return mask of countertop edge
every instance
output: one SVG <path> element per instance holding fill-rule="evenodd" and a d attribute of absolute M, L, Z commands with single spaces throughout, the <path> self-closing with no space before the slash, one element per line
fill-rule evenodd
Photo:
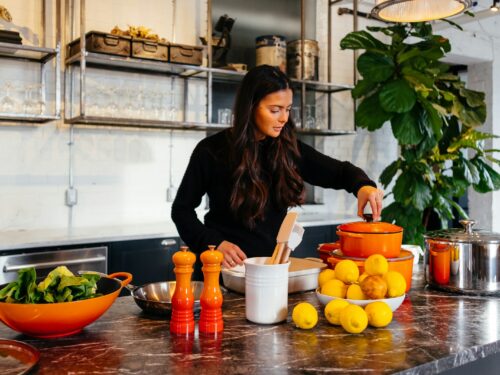
<path fill-rule="evenodd" d="M 441 372 L 455 369 L 464 365 L 470 364 L 476 361 L 498 353 L 500 353 L 500 340 L 495 342 L 479 345 L 461 350 L 461 351 L 443 358 L 408 369 L 395 373 L 399 375 L 415 375 L 423 373 L 430 374 L 436 374 Z"/>

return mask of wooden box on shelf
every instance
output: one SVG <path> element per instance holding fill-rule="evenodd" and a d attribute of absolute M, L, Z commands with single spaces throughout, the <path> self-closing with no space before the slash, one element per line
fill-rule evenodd
<path fill-rule="evenodd" d="M 127 36 L 115 35 L 103 32 L 95 31 L 90 31 L 85 34 L 86 38 L 86 50 L 90 52 L 102 53 L 129 57 L 131 53 L 131 37 Z M 68 44 L 68 56 L 74 56 L 80 52 L 80 38 L 79 38 Z"/>

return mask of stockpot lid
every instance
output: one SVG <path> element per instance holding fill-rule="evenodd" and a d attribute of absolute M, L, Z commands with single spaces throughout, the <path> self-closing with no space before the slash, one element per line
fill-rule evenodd
<path fill-rule="evenodd" d="M 464 228 L 458 228 L 446 229 L 428 232 L 423 236 L 427 239 L 438 241 L 457 243 L 474 243 L 479 244 L 496 243 L 500 243 L 500 233 L 489 232 L 481 230 L 473 230 L 472 227 L 476 222 L 473 220 L 461 220 L 460 223 Z"/>

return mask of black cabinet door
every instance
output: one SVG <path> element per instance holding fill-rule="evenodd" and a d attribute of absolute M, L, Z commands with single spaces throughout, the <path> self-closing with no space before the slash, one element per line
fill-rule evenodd
<path fill-rule="evenodd" d="M 110 273 L 123 271 L 131 273 L 133 277 L 132 285 L 142 285 L 147 283 L 171 280 L 175 280 L 175 275 L 173 271 L 172 254 L 179 249 L 179 239 L 170 239 L 159 238 L 157 239 L 149 239 L 117 242 L 109 243 L 108 252 L 108 272 Z"/>
<path fill-rule="evenodd" d="M 336 229 L 336 225 L 327 225 L 323 226 L 305 227 L 303 238 L 301 243 L 290 256 L 301 258 L 310 257 L 314 257 L 319 258 L 319 254 L 317 253 L 317 249 L 318 245 L 322 243 L 333 242 L 337 240 Z"/>

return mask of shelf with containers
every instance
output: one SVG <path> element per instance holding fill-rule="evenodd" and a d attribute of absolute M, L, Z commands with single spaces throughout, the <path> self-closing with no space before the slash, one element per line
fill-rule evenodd
<path fill-rule="evenodd" d="M 86 31 L 86 7 L 89 1 L 83 0 L 78 2 L 67 0 L 66 17 L 66 26 L 73 29 L 66 32 L 70 36 L 66 55 L 65 122 L 73 124 L 116 126 L 121 127 L 162 128 L 176 130 L 213 130 L 226 128 L 230 125 L 213 124 L 208 121 L 207 110 L 207 72 L 210 68 L 206 66 L 179 63 L 134 57 L 131 49 L 122 55 L 101 53 L 89 51 L 87 37 L 90 32 Z M 176 1 L 163 1 L 164 4 L 172 3 L 172 24 L 174 24 Z M 69 46 L 75 44 L 77 35 L 79 48 L 72 54 Z M 200 93 L 190 100 L 191 90 Z M 159 16 L 166 13 L 166 8 L 154 14 Z M 97 32 L 108 38 L 114 38 L 111 34 Z M 74 27 L 79 24 L 79 31 L 75 36 Z M 139 39 L 131 39 L 131 45 Z M 194 46 L 198 51 L 203 48 Z M 148 43 L 154 48 L 155 43 Z M 98 77 L 93 79 L 93 72 Z M 175 26 L 171 28 L 173 35 Z M 162 3 L 158 1 L 151 5 Z"/>
<path fill-rule="evenodd" d="M 76 10 L 74 0 L 66 0 L 66 20 L 67 26 L 74 28 L 78 10 L 80 30 L 76 36 L 72 31 L 67 31 L 67 35 L 80 37 L 78 52 L 66 58 L 65 122 L 72 124 L 143 127 L 150 128 L 162 128 L 178 130 L 200 130 L 205 131 L 229 128 L 230 116 L 220 123 L 217 114 L 220 105 L 214 95 L 218 85 L 231 84 L 235 87 L 242 79 L 246 72 L 229 70 L 212 66 L 213 3 L 217 3 L 221 0 L 206 0 L 207 16 L 206 44 L 204 48 L 205 66 L 182 64 L 91 52 L 86 49 L 86 0 L 80 0 Z M 336 93 L 349 91 L 353 86 L 332 83 L 328 75 L 328 81 L 292 79 L 300 104 L 301 120 L 298 124 L 306 124 L 306 109 L 308 97 L 322 95 L 327 96 L 328 118 L 324 127 L 312 128 L 298 126 L 298 132 L 308 135 L 341 135 L 354 133 L 354 129 L 343 130 L 334 128 L 331 123 L 331 96 Z M 126 86 L 123 74 L 127 76 L 139 75 L 162 78 L 167 77 L 176 84 L 148 91 Z M 204 114 L 194 119 L 187 114 L 190 104 L 188 98 L 189 84 L 204 85 Z M 91 78 L 89 73 L 90 69 L 108 71 L 109 75 L 116 74 L 121 75 L 122 84 L 105 87 L 103 83 Z M 301 39 L 305 40 L 305 4 L 312 1 L 299 0 L 300 12 Z M 179 90 L 182 97 L 174 116 L 168 113 L 168 108 L 175 106 L 168 103 Z M 175 0 L 172 3 L 175 23 Z M 331 56 L 329 46 L 327 55 Z M 227 111 L 231 105 L 226 104 Z M 74 43 L 74 37 L 69 41 Z"/>
<path fill-rule="evenodd" d="M 296 50 L 298 57 L 292 62 L 301 61 L 296 65 L 291 65 L 297 74 L 289 73 L 294 89 L 294 106 L 292 113 L 299 134 L 333 136 L 338 135 L 355 134 L 354 122 L 346 128 L 341 128 L 332 122 L 334 112 L 333 99 L 336 94 L 349 95 L 348 100 L 352 101 L 349 94 L 353 84 L 339 84 L 332 81 L 331 69 L 332 63 L 331 52 L 331 23 L 332 1 L 300 0 L 295 1 L 277 0 L 271 3 L 265 0 L 256 0 L 250 3 L 240 0 L 214 0 L 209 2 L 212 18 L 211 22 L 220 25 L 221 19 L 229 17 L 236 22 L 231 26 L 233 34 L 231 40 L 235 48 L 231 46 L 225 60 L 236 66 L 242 64 L 252 67 L 254 58 L 257 65 L 259 43 L 257 39 L 261 40 L 264 34 L 269 37 L 289 40 Z M 214 98 L 211 102 L 214 107 L 210 109 L 211 116 L 216 117 L 221 109 L 230 109 L 237 87 L 236 83 L 244 76 L 244 72 L 231 72 L 231 76 L 221 68 L 214 68 L 211 72 L 211 88 L 210 93 Z M 326 46 L 317 58 L 328 62 L 328 71 L 318 69 L 318 60 L 316 60 L 315 77 L 304 71 L 312 65 L 304 62 L 309 57 L 307 49 L 311 39 L 316 39 L 316 20 L 311 21 L 311 15 L 321 11 L 325 5 L 324 14 L 328 14 L 328 42 L 325 36 L 320 42 L 321 46 Z M 209 66 L 215 65 L 210 60 L 212 53 L 208 51 Z M 308 79 L 299 79 L 304 76 Z M 212 45 L 207 41 L 207 46 Z"/>
<path fill-rule="evenodd" d="M 11 40 L 18 39 L 14 42 L 0 42 L 0 102 L 0 122 L 12 123 L 45 123 L 60 119 L 61 65 L 61 27 L 60 0 L 42 0 L 44 1 L 32 4 L 41 15 L 39 33 L 35 32 L 36 27 L 31 28 L 22 22 L 29 20 L 16 21 L 16 17 L 21 14 L 20 7 L 27 6 L 23 11 L 28 14 L 28 5 L 21 2 L 15 4 L 14 14 L 11 21 L 2 19 L 1 29 L 10 36 Z M 53 26 L 54 33 L 47 32 L 47 26 Z"/>

